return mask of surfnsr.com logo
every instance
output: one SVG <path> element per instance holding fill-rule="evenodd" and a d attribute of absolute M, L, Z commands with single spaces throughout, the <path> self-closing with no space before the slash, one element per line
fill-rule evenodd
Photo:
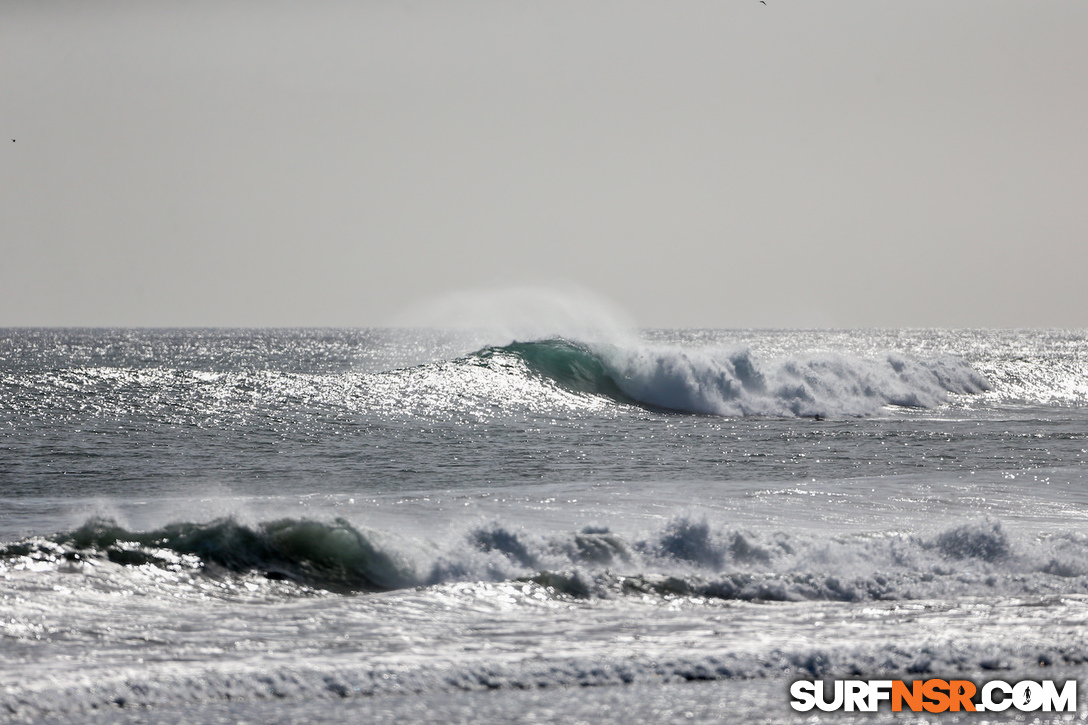
<path fill-rule="evenodd" d="M 866 712 L 876 712 L 882 703 L 888 702 L 893 713 L 908 709 L 914 712 L 1000 712 L 1011 708 L 1023 712 L 1076 712 L 1076 680 L 1065 681 L 1060 688 L 1051 680 L 1034 681 L 1028 680 L 1013 683 L 997 680 L 986 682 L 980 687 L 967 680 L 930 679 L 907 682 L 900 680 L 835 680 L 830 692 L 825 692 L 825 681 L 799 680 L 790 686 L 791 708 L 805 713 L 815 708 L 828 712 L 838 710 Z"/>

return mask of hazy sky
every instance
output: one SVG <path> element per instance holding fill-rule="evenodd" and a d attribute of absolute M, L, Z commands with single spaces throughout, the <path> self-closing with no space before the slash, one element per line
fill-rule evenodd
<path fill-rule="evenodd" d="M 1088 326 L 1088 2 L 799 2 L 792 0 L 557 1 L 461 0 L 306 2 L 5 2 L 0 13 L 0 326 L 45 325 L 233 326 L 386 325 L 406 308 L 455 291 L 560 284 L 612 299 L 643 326 Z"/>

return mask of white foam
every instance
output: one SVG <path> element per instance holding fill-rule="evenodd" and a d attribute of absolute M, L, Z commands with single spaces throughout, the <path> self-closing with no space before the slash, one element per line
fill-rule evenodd
<path fill-rule="evenodd" d="M 645 346 L 629 349 L 615 347 L 601 348 L 600 353 L 613 372 L 615 381 L 623 392 L 641 403 L 679 411 L 726 416 L 765 415 L 771 416 L 870 415 L 889 405 L 930 408 L 948 402 L 950 394 L 976 393 L 990 388 L 986 380 L 963 361 L 953 358 L 920 359 L 893 353 L 877 359 L 865 359 L 834 353 L 795 356 L 761 363 L 747 350 L 684 349 Z"/>

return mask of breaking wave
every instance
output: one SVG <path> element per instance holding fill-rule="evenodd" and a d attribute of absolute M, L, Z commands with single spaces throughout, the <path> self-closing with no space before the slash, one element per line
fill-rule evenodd
<path fill-rule="evenodd" d="M 47 570 L 111 562 L 123 568 L 152 567 L 215 577 L 257 574 L 269 580 L 337 593 L 374 592 L 476 581 L 519 581 L 540 584 L 559 597 L 608 598 L 627 595 L 690 596 L 729 600 L 818 601 L 860 601 L 1003 594 L 1088 594 L 1088 535 L 1068 533 L 1041 538 L 1014 536 L 998 521 L 984 519 L 928 534 L 825 536 L 750 531 L 715 526 L 705 521 L 680 516 L 649 536 L 625 537 L 602 526 L 565 534 L 537 534 L 495 523 L 474 527 L 444 544 L 407 542 L 383 533 L 359 529 L 342 519 L 326 523 L 303 519 L 280 519 L 251 527 L 228 518 L 205 523 L 181 523 L 146 532 L 128 531 L 109 520 L 92 519 L 76 530 L 47 538 L 37 537 L 0 546 L 0 574 L 13 569 Z"/>
<path fill-rule="evenodd" d="M 18 557 L 57 562 L 83 562 L 95 559 L 104 559 L 123 566 L 152 566 L 175 570 L 185 569 L 239 574 L 257 572 L 272 580 L 286 580 L 313 587 L 338 592 L 368 592 L 387 591 L 411 586 L 417 582 L 391 554 L 379 548 L 374 539 L 341 519 L 328 524 L 304 519 L 280 519 L 250 527 L 227 517 L 207 523 L 177 523 L 146 532 L 128 531 L 110 519 L 92 518 L 76 530 L 45 539 L 37 538 L 0 547 L 0 557 Z"/>
<path fill-rule="evenodd" d="M 560 338 L 534 342 L 516 342 L 503 347 L 487 347 L 467 359 L 481 365 L 520 360 L 528 369 L 570 391 L 672 411 L 725 416 L 787 416 L 868 415 L 888 406 L 928 409 L 948 402 L 950 395 L 977 394 L 991 389 L 987 379 L 962 360 L 951 357 L 919 359 L 893 352 L 876 361 L 837 354 L 800 356 L 766 363 L 757 360 L 748 349 L 732 351 L 643 347 L 634 349 L 577 344 Z"/>

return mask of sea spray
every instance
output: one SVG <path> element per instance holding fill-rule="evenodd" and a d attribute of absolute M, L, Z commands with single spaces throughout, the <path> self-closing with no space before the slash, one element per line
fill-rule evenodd
<path fill-rule="evenodd" d="M 397 327 L 452 330 L 475 342 L 473 350 L 486 346 L 502 346 L 518 341 L 532 341 L 559 337 L 597 343 L 630 344 L 638 339 L 637 330 L 633 320 L 615 304 L 596 293 L 574 285 L 548 287 L 532 286 L 486 288 L 455 291 L 417 304 L 397 315 L 392 323 Z"/>

